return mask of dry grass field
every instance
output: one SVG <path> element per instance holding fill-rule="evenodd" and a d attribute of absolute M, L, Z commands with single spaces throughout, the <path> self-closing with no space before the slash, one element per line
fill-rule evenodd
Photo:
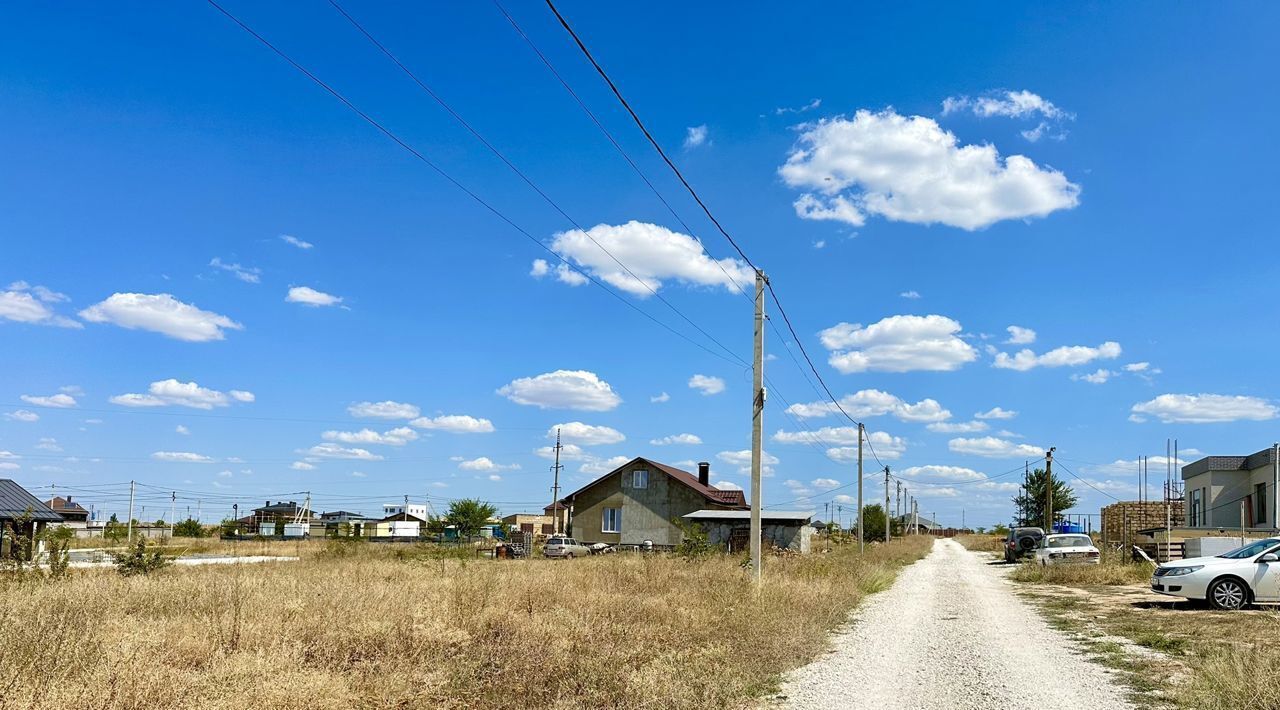
<path fill-rule="evenodd" d="M 147 576 L 124 577 L 110 570 L 74 571 L 64 580 L 0 576 L 0 704 L 6 707 L 217 708 L 488 707 L 492 708 L 647 707 L 679 708 L 736 707 L 775 688 L 780 673 L 812 659 L 823 647 L 828 633 L 862 597 L 889 585 L 897 568 L 926 554 L 932 538 L 911 538 L 870 547 L 864 557 L 845 544 L 828 553 L 767 558 L 764 589 L 756 593 L 738 557 L 718 556 L 692 561 L 665 555 L 615 555 L 567 561 L 507 561 L 442 559 L 423 548 L 284 543 L 303 553 L 301 562 L 165 569 Z M 263 553 L 251 543 L 240 554 Z"/>

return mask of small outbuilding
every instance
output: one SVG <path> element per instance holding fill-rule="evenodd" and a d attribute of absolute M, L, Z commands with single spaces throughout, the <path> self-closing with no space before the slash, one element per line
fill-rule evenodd
<path fill-rule="evenodd" d="M 36 539 L 48 524 L 63 523 L 62 517 L 11 479 L 0 479 L 0 558 L 30 560 L 40 554 L 40 544 Z"/>
<path fill-rule="evenodd" d="M 714 545 L 726 546 L 731 553 L 747 549 L 750 541 L 750 524 L 751 510 L 723 510 L 703 509 L 681 516 L 685 521 L 698 524 L 707 535 L 709 542 Z M 811 511 L 761 511 L 762 541 L 765 547 L 771 546 L 803 553 L 810 553 L 810 543 L 814 528 L 811 523 L 815 513 Z"/>

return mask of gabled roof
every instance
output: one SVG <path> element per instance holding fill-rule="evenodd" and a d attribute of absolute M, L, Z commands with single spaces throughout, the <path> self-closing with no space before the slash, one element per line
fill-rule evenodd
<path fill-rule="evenodd" d="M 11 479 L 0 479 L 0 518 L 13 519 L 29 513 L 33 521 L 48 522 L 61 522 L 63 518 Z"/>
<path fill-rule="evenodd" d="M 56 496 L 46 503 L 54 512 L 87 513 L 89 512 L 78 503 L 69 500 L 59 496 Z"/>
<path fill-rule="evenodd" d="M 402 512 L 392 514 L 377 521 L 378 522 L 410 522 L 427 523 L 428 521 L 422 519 L 412 514 Z"/>
<path fill-rule="evenodd" d="M 722 490 L 709 485 L 702 485 L 695 474 L 642 457 L 637 457 L 566 496 L 563 500 L 567 500 L 618 473 L 623 469 L 641 460 L 652 468 L 664 472 L 671 478 L 700 494 L 707 500 L 720 505 L 741 508 L 748 508 L 744 492 L 740 490 Z"/>

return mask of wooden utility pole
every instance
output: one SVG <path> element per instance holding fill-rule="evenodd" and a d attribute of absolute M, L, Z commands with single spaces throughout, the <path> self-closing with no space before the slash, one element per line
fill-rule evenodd
<path fill-rule="evenodd" d="M 764 306 L 766 279 L 765 273 L 757 268 L 755 275 L 755 296 L 753 350 L 753 407 L 751 449 L 751 491 L 750 550 L 753 579 L 757 586 L 761 583 L 761 567 L 762 527 L 761 523 L 762 491 L 762 435 L 765 392 L 763 381 L 764 333 Z"/>
<path fill-rule="evenodd" d="M 863 451 L 864 425 L 858 422 L 857 474 L 857 534 L 860 553 L 865 551 L 863 517 Z"/>
<path fill-rule="evenodd" d="M 885 479 L 885 541 L 887 544 L 890 540 L 891 528 L 891 519 L 889 511 L 890 493 L 890 468 L 886 465 L 884 469 Z"/>
<path fill-rule="evenodd" d="M 562 448 L 561 439 L 561 430 L 557 427 L 556 434 L 556 443 L 554 449 L 555 462 L 552 467 L 553 475 L 553 484 L 552 488 L 553 496 L 552 506 L 553 524 L 553 533 L 558 534 L 561 532 L 560 525 L 561 518 L 559 504 L 559 493 L 560 487 L 558 481 L 559 473 L 563 467 L 560 463 L 560 453 Z"/>
<path fill-rule="evenodd" d="M 1046 488 L 1045 527 L 1045 534 L 1052 534 L 1053 530 L 1052 522 L 1053 520 L 1053 494 L 1052 465 L 1053 453 L 1057 447 L 1051 447 L 1046 453 L 1045 484 Z"/>

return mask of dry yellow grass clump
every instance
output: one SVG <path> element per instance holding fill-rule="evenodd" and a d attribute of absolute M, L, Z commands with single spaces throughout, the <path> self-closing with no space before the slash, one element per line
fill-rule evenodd
<path fill-rule="evenodd" d="M 514 707 L 729 707 L 771 690 L 781 673 L 814 657 L 827 634 L 864 595 L 888 586 L 897 567 L 925 555 L 932 538 L 910 538 L 872 547 L 862 557 L 848 545 L 826 554 L 769 558 L 764 589 L 756 594 L 738 557 L 717 556 L 692 562 L 669 556 L 614 555 L 568 561 L 468 561 L 430 558 L 425 552 L 392 551 L 368 545 L 340 546 L 331 554 L 317 541 L 301 562 L 166 569 L 148 576 L 127 578 L 108 570 L 75 572 L 66 580 L 0 577 L 0 705 L 18 707 L 191 708 Z"/>
<path fill-rule="evenodd" d="M 1009 575 L 1013 580 L 1021 582 L 1083 586 L 1102 585 L 1106 586 L 1140 584 L 1148 583 L 1155 568 L 1148 563 L 1139 563 L 1128 560 L 1120 553 L 1104 549 L 1101 564 L 1065 564 L 1043 567 L 1033 561 L 1025 561 Z"/>

